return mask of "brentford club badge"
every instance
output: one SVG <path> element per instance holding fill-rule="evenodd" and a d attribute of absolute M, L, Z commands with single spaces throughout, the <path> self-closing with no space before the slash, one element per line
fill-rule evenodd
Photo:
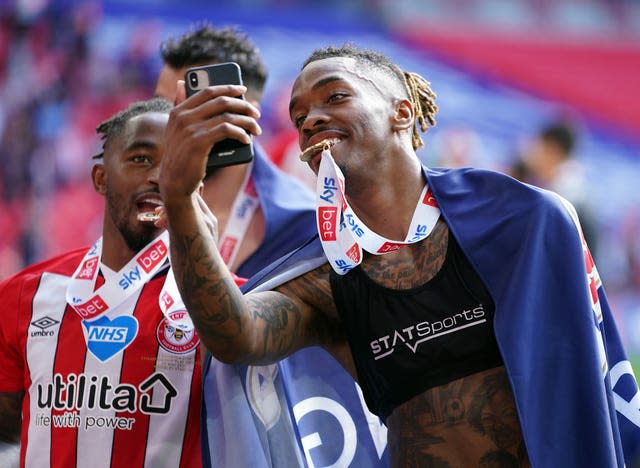
<path fill-rule="evenodd" d="M 159 324 L 157 330 L 157 338 L 160 345 L 166 350 L 172 353 L 179 354 L 185 354 L 195 349 L 199 343 L 199 339 L 194 328 L 192 327 L 181 326 L 183 319 L 187 314 L 186 310 L 177 310 L 169 313 L 169 321 L 165 317 Z"/>

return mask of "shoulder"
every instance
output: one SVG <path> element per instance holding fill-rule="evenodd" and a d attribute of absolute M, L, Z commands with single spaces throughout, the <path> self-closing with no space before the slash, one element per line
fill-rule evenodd
<path fill-rule="evenodd" d="M 499 210 L 504 212 L 519 213 L 531 210 L 538 211 L 567 212 L 559 196 L 553 192 L 529 184 L 523 183 L 501 172 L 486 169 L 468 168 L 443 169 L 439 168 L 424 168 L 425 175 L 436 199 L 444 210 L 451 210 L 454 204 L 464 203 L 476 210 L 482 208 L 489 210 Z"/>
<path fill-rule="evenodd" d="M 89 247 L 84 247 L 71 251 L 67 252 L 45 260 L 30 265 L 2 281 L 0 285 L 3 289 L 9 285 L 15 285 L 27 281 L 39 278 L 45 273 L 57 274 L 65 276 L 70 276 L 75 270 Z"/>

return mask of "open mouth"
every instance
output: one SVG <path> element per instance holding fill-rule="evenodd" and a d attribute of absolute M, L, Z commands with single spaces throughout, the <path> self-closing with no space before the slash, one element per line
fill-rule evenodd
<path fill-rule="evenodd" d="M 339 138 L 328 138 L 306 148 L 299 156 L 300 160 L 303 162 L 308 162 L 312 159 L 314 155 L 323 150 L 328 149 L 341 141 Z"/>
<path fill-rule="evenodd" d="M 151 199 L 145 198 L 137 203 L 138 209 L 137 219 L 142 222 L 154 222 L 158 220 L 159 216 L 156 212 L 156 207 L 162 206 L 162 202 L 158 199 Z"/>

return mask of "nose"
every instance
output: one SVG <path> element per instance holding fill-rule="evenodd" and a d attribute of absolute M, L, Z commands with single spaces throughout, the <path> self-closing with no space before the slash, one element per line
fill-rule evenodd
<path fill-rule="evenodd" d="M 157 186 L 159 183 L 160 167 L 160 163 L 156 163 L 149 169 L 148 173 L 147 178 L 150 183 Z"/>
<path fill-rule="evenodd" d="M 330 118 L 322 109 L 316 108 L 312 109 L 309 109 L 309 111 L 305 118 L 303 123 L 300 128 L 299 135 L 300 133 L 300 143 L 307 139 L 317 131 L 318 127 L 325 125 L 330 121 Z"/>

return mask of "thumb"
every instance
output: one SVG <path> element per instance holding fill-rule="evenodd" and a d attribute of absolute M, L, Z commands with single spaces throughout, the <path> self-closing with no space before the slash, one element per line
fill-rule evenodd
<path fill-rule="evenodd" d="M 185 82 L 184 80 L 178 80 L 176 86 L 176 98 L 174 104 L 174 105 L 178 105 L 186 99 L 186 95 Z"/>

